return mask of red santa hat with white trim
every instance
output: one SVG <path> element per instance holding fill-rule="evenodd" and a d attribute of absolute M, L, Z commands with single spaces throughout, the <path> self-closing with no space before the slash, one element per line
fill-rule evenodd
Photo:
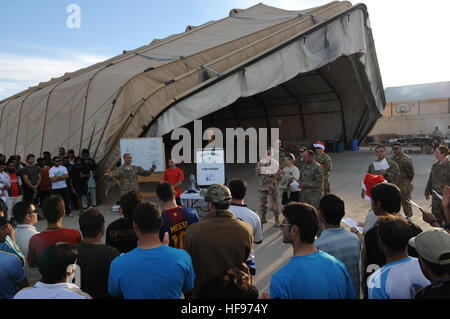
<path fill-rule="evenodd" d="M 365 192 L 365 198 L 366 200 L 371 201 L 371 194 L 370 192 L 372 188 L 378 184 L 383 183 L 388 183 L 382 175 L 378 175 L 367 173 L 366 174 L 362 182 L 362 188 Z"/>
<path fill-rule="evenodd" d="M 319 141 L 317 141 L 314 145 L 315 148 L 323 148 L 321 149 L 325 150 L 325 144 L 323 142 Z"/>

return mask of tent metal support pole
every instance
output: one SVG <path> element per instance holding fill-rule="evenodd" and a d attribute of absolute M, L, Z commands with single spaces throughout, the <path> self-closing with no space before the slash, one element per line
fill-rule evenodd
<path fill-rule="evenodd" d="M 25 97 L 21 104 L 19 112 L 19 120 L 17 126 L 16 139 L 15 143 L 14 154 L 16 154 L 17 149 L 17 145 L 19 132 L 21 120 L 21 117 L 23 105 L 26 99 L 29 95 L 26 97 Z"/>
<path fill-rule="evenodd" d="M 41 141 L 40 152 L 39 154 L 42 154 L 43 150 L 43 146 L 46 128 L 47 114 L 48 112 L 49 100 L 53 92 L 60 84 L 64 83 L 64 80 L 54 86 L 50 91 L 48 94 L 45 108 L 45 112 L 43 124 L 42 133 L 42 137 Z M 61 144 L 60 146 L 62 146 Z"/>
<path fill-rule="evenodd" d="M 105 123 L 100 137 L 98 142 L 94 153 L 93 158 L 96 158 L 96 155 L 99 147 L 103 139 L 104 134 L 108 125 L 115 107 L 116 102 L 116 98 L 112 101 L 112 105 L 107 119 Z M 126 121 L 128 122 L 130 116 L 129 116 Z"/>
<path fill-rule="evenodd" d="M 93 80 L 96 75 L 107 68 L 108 67 L 104 67 L 95 72 L 89 80 L 89 82 L 86 89 L 84 105 L 83 110 L 83 116 L 81 124 L 82 124 L 81 128 L 80 137 L 79 154 L 81 154 L 82 147 L 84 134 L 85 121 L 85 117 L 87 108 L 88 96 L 90 87 Z M 90 152 L 90 148 L 88 151 Z"/>
<path fill-rule="evenodd" d="M 3 122 L 3 114 L 8 105 L 15 99 L 11 99 L 11 100 L 7 102 L 5 106 L 3 107 L 0 118 L 0 129 Z M 0 141 L 0 142 L 4 140 L 4 139 Z M 6 151 L 6 148 L 5 149 Z"/>
<path fill-rule="evenodd" d="M 302 126 L 303 138 L 306 138 L 306 131 L 304 115 L 302 104 L 299 98 L 293 94 L 294 93 L 283 84 L 280 85 L 283 90 L 298 103 L 299 112 L 300 116 L 301 124 Z"/>
<path fill-rule="evenodd" d="M 338 98 L 340 106 L 341 117 L 342 119 L 343 130 L 344 144 L 346 148 L 348 145 L 347 133 L 346 126 L 343 103 L 341 96 L 335 88 L 322 73 L 320 70 L 316 70 L 317 74 L 319 74 L 322 79 L 330 88 L 330 89 L 334 91 Z"/>
<path fill-rule="evenodd" d="M 21 119 L 22 110 L 24 103 L 30 95 L 40 90 L 40 88 L 37 89 L 29 93 L 24 99 L 21 104 L 19 114 L 19 118 L 17 130 L 15 146 L 14 150 L 14 154 L 16 154 L 17 150 L 17 146 L 19 131 L 20 127 Z"/>

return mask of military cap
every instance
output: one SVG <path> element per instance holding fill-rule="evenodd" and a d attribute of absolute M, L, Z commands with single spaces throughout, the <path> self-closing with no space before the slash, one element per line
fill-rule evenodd
<path fill-rule="evenodd" d="M 302 153 L 308 150 L 307 147 L 303 146 L 300 146 L 299 150 L 300 148 L 300 153 Z"/>
<path fill-rule="evenodd" d="M 228 187 L 224 185 L 220 184 L 214 184 L 203 190 L 200 193 L 201 196 L 204 197 L 205 202 L 210 202 L 218 204 L 226 204 L 230 203 L 232 198 L 231 193 Z"/>

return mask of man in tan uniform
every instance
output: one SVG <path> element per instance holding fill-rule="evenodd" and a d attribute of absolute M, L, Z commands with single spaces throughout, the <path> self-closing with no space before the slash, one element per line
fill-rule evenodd
<path fill-rule="evenodd" d="M 412 208 L 409 201 L 411 198 L 411 194 L 413 190 L 413 186 L 412 181 L 415 174 L 413 165 L 412 160 L 409 156 L 403 153 L 400 143 L 393 143 L 392 149 L 395 155 L 391 159 L 396 162 L 399 167 L 400 174 L 397 178 L 396 184 L 399 188 L 401 192 L 402 200 L 402 206 L 404 213 L 408 218 L 413 216 Z"/>
<path fill-rule="evenodd" d="M 280 170 L 284 168 L 285 166 L 285 160 L 284 162 L 285 157 L 290 153 L 282 146 L 282 142 L 281 140 L 277 140 L 274 148 L 273 151 L 274 152 L 273 157 L 275 159 L 279 162 Z M 278 156 L 278 160 L 277 158 Z"/>
<path fill-rule="evenodd" d="M 397 179 L 400 174 L 399 168 L 396 162 L 391 159 L 387 158 L 387 154 L 386 149 L 383 145 L 376 145 L 375 151 L 377 158 L 376 162 L 381 162 L 385 159 L 390 168 L 376 170 L 373 163 L 369 164 L 368 173 L 377 175 L 381 175 L 385 178 L 388 183 L 396 184 Z"/>
<path fill-rule="evenodd" d="M 256 166 L 255 170 L 257 175 L 259 176 L 259 188 L 258 186 L 260 205 L 261 223 L 267 223 L 267 215 L 269 196 L 271 200 L 271 209 L 274 215 L 275 219 L 275 226 L 278 227 L 280 226 L 279 218 L 280 212 L 277 177 L 278 177 L 279 164 L 276 160 L 272 158 L 272 149 L 268 148 L 266 157 L 260 160 Z"/>

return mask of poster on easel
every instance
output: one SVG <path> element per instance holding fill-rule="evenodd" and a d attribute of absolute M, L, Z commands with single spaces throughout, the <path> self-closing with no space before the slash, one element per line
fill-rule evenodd
<path fill-rule="evenodd" d="M 149 170 L 152 166 L 154 162 L 158 168 L 149 176 L 138 176 L 138 182 L 142 183 L 149 182 L 158 182 L 163 179 L 165 168 L 165 149 L 162 137 L 145 137 L 147 138 L 121 139 L 120 141 L 121 161 L 122 165 L 124 164 L 123 155 L 126 153 L 130 153 L 133 158 L 132 165 L 140 166 L 144 169 Z"/>
<path fill-rule="evenodd" d="M 214 184 L 225 184 L 225 162 L 224 149 L 220 148 L 216 148 L 212 149 L 198 149 L 196 154 L 197 164 L 197 184 L 200 186 L 208 186 Z"/>
<path fill-rule="evenodd" d="M 155 172 L 164 172 L 165 168 L 165 162 L 164 145 L 162 137 L 145 137 L 147 138 L 123 139 L 120 140 L 120 147 L 122 166 L 124 163 L 123 155 L 126 153 L 130 153 L 133 158 L 132 164 L 138 166 L 142 167 L 143 169 L 148 170 L 152 167 L 153 163 L 155 163 L 157 167 Z"/>

